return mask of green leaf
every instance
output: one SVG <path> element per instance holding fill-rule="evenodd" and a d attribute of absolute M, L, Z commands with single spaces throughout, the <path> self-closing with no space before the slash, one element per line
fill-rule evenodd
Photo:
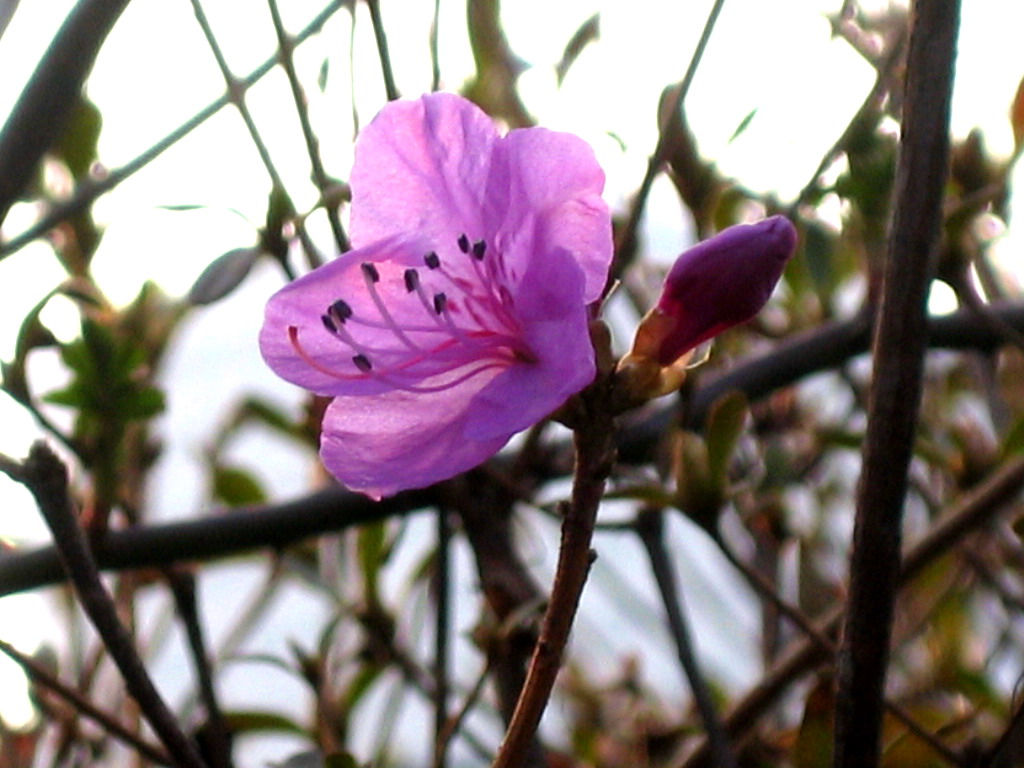
<path fill-rule="evenodd" d="M 260 504 L 265 502 L 267 498 L 265 491 L 257 479 L 250 473 L 240 468 L 231 466 L 219 466 L 214 469 L 213 477 L 214 497 L 230 506 L 242 506 Z"/>

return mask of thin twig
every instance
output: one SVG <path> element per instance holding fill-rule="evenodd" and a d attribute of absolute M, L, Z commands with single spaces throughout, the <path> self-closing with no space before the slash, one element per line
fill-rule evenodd
<path fill-rule="evenodd" d="M 372 26 L 381 66 L 387 100 L 393 101 L 401 97 L 395 82 L 387 41 L 380 10 L 379 0 L 365 0 L 370 14 Z"/>
<path fill-rule="evenodd" d="M 874 368 L 851 554 L 848 606 L 838 664 L 839 686 L 836 707 L 835 768 L 874 768 L 880 759 L 883 695 L 900 558 L 902 516 L 921 394 L 924 357 L 927 345 L 927 293 L 942 220 L 942 202 L 949 162 L 949 116 L 959 8 L 959 0 L 916 0 L 912 9 L 902 132 L 895 190 L 895 207 L 883 277 L 882 298 L 873 343 Z"/>
<path fill-rule="evenodd" d="M 594 554 L 590 548 L 596 516 L 607 478 L 613 466 L 615 454 L 610 381 L 601 377 L 579 396 L 582 413 L 574 430 L 576 460 L 571 498 L 565 508 L 558 562 L 554 582 L 524 686 L 504 740 L 492 768 L 518 768 L 522 765 L 552 691 L 582 592 Z"/>
<path fill-rule="evenodd" d="M 331 188 L 335 186 L 327 174 L 319 150 L 319 140 L 312 127 L 306 97 L 295 70 L 293 54 L 297 44 L 296 39 L 287 33 L 284 27 L 277 0 L 268 0 L 269 7 L 278 41 L 281 64 L 286 73 L 310 161 L 314 180 L 324 203 L 325 210 L 339 253 L 343 253 L 349 250 L 351 246 L 342 224 L 337 205 L 332 204 L 329 199 Z"/>
<path fill-rule="evenodd" d="M 32 683 L 49 691 L 68 702 L 79 715 L 91 719 L 111 735 L 137 751 L 146 758 L 158 764 L 169 766 L 173 764 L 170 757 L 162 750 L 144 741 L 137 735 L 122 725 L 114 716 L 100 709 L 73 688 L 64 684 L 35 659 L 20 652 L 7 642 L 0 641 L 0 651 L 21 667 Z"/>
<path fill-rule="evenodd" d="M 437 545 L 434 576 L 436 613 L 435 618 L 435 645 L 433 675 L 435 681 L 434 706 L 433 760 L 435 768 L 444 768 L 447 764 L 447 740 L 443 738 L 448 720 L 449 678 L 448 672 L 450 651 L 449 636 L 452 592 L 451 587 L 450 558 L 451 528 L 448 518 L 449 511 L 445 506 L 439 506 L 436 513 Z"/>
<path fill-rule="evenodd" d="M 440 13 L 440 0 L 434 0 L 434 7 L 429 36 L 429 44 L 432 76 L 431 81 L 431 91 L 436 93 L 440 88 L 441 77 L 439 55 L 439 35 Z"/>
<path fill-rule="evenodd" d="M 704 726 L 712 758 L 717 768 L 735 768 L 737 763 L 733 752 L 694 652 L 691 634 L 683 609 L 683 596 L 677 587 L 675 574 L 664 543 L 664 522 L 662 510 L 649 509 L 641 512 L 636 521 L 635 529 L 647 551 L 652 571 L 660 592 L 667 620 L 680 662 L 690 686 L 694 701 Z"/>
<path fill-rule="evenodd" d="M 485 664 L 471 689 L 467 694 L 463 703 L 453 715 L 449 718 L 440 734 L 435 749 L 435 761 L 432 768 L 442 768 L 439 758 L 447 753 L 447 748 L 452 739 L 459 731 L 464 720 L 480 698 L 491 670 L 489 664 Z"/>
<path fill-rule="evenodd" d="M 43 155 L 59 137 L 79 99 L 82 85 L 92 67 L 103 42 L 128 3 L 128 0 L 80 0 L 60 28 L 0 131 L 0 224 L 4 221 L 9 209 L 28 184 Z"/>
<path fill-rule="evenodd" d="M 669 142 L 665 131 L 661 131 L 653 153 L 649 160 L 647 169 L 632 203 L 628 218 L 616 239 L 615 250 L 616 256 L 607 285 L 609 289 L 625 270 L 635 249 L 635 242 L 644 208 L 656 177 L 663 167 Z M 725 0 L 715 0 L 706 21 L 683 78 L 670 101 L 666 114 L 673 114 L 682 108 L 685 100 L 721 11 Z"/>
<path fill-rule="evenodd" d="M 906 551 L 898 578 L 900 586 L 909 583 L 938 558 L 956 547 L 968 533 L 986 525 L 1012 502 L 1017 500 L 1024 486 L 1024 457 L 1016 457 L 1006 462 L 951 506 L 928 533 Z M 742 699 L 736 702 L 724 718 L 726 728 L 734 738 L 745 733 L 794 681 L 810 671 L 828 654 L 815 639 L 796 642 Z M 840 605 L 816 623 L 815 635 L 832 636 L 840 629 L 844 610 Z M 706 764 L 708 752 L 705 744 L 693 752 L 682 755 L 668 764 L 681 768 L 695 768 Z"/>
<path fill-rule="evenodd" d="M 33 495 L 57 546 L 64 566 L 86 614 L 90 618 L 112 659 L 122 674 L 128 691 L 137 702 L 143 714 L 176 763 L 185 768 L 207 768 L 194 744 L 184 733 L 149 676 L 133 644 L 132 638 L 118 618 L 116 606 L 102 583 L 86 537 L 77 519 L 77 513 L 70 498 L 67 485 L 67 471 L 61 460 L 42 441 L 32 445 L 28 458 L 19 465 L 6 459 L 0 463 L 0 470 L 25 485 Z"/>
<path fill-rule="evenodd" d="M 820 631 L 803 611 L 783 600 L 762 574 L 739 558 L 734 551 L 719 538 L 717 542 L 728 561 L 744 575 L 750 585 L 780 613 L 832 658 L 839 652 L 837 646 L 830 637 Z M 952 766 L 963 766 L 963 759 L 936 736 L 928 731 L 919 723 L 898 703 L 887 698 L 884 702 L 886 709 L 896 717 L 921 740 L 930 746 L 944 760 Z"/>
<path fill-rule="evenodd" d="M 211 672 L 211 663 L 201 627 L 197 604 L 195 578 L 192 574 L 180 568 L 168 569 L 167 575 L 178 614 L 185 627 L 188 644 L 199 685 L 200 696 L 206 711 L 206 718 L 203 739 L 212 768 L 232 768 L 231 738 L 229 729 L 218 700 Z"/>
<path fill-rule="evenodd" d="M 79 184 L 71 198 L 50 208 L 38 222 L 6 242 L 0 243 L 0 260 L 18 251 L 45 234 L 58 224 L 82 212 L 95 200 L 147 165 L 231 103 L 229 94 L 225 93 L 198 112 L 149 148 L 122 166 L 112 170 L 102 179 L 90 179 Z M 319 32 L 327 21 L 340 9 L 348 4 L 347 0 L 334 0 L 295 37 L 296 44 L 300 44 Z M 257 83 L 277 66 L 278 58 L 274 56 L 266 60 L 246 77 L 235 82 L 243 92 Z"/>

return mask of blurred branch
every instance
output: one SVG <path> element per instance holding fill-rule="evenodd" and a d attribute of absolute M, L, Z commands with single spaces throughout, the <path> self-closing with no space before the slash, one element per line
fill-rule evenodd
<path fill-rule="evenodd" d="M 537 638 L 535 618 L 542 603 L 541 591 L 515 549 L 510 522 L 516 498 L 499 484 L 487 482 L 482 472 L 471 472 L 455 487 L 458 492 L 453 496 L 453 504 L 458 511 L 474 557 L 482 591 L 493 618 L 493 626 L 479 637 L 487 660 L 487 668 L 494 681 L 500 710 L 506 725 L 510 722 L 525 679 L 526 666 Z M 535 739 L 525 750 L 531 765 L 544 765 L 544 759 L 539 742 Z M 457 719 L 466 717 L 463 711 Z"/>
<path fill-rule="evenodd" d="M 1006 462 L 950 507 L 924 536 L 907 549 L 896 581 L 901 587 L 913 580 L 928 566 L 962 542 L 966 534 L 987 525 L 1009 505 L 1018 499 L 1024 486 L 1024 456 L 1018 456 Z M 820 638 L 836 635 L 843 618 L 843 607 L 839 606 L 818 622 L 810 638 L 794 644 L 748 693 L 734 705 L 724 719 L 726 728 L 734 737 L 746 733 L 791 684 L 810 671 L 828 656 L 828 651 L 820 644 Z M 706 744 L 670 763 L 677 768 L 695 768 L 708 765 L 709 752 Z"/>
<path fill-rule="evenodd" d="M 395 82 L 386 36 L 380 11 L 380 5 L 379 0 L 365 0 L 370 14 L 373 31 L 380 61 L 387 99 L 391 101 L 398 99 L 400 95 Z"/>
<path fill-rule="evenodd" d="M 169 766 L 173 764 L 169 756 L 158 748 L 144 741 L 131 731 L 121 725 L 114 716 L 103 711 L 73 688 L 63 683 L 53 675 L 39 662 L 31 657 L 21 653 L 8 643 L 0 640 L 0 651 L 18 665 L 35 686 L 49 691 L 56 696 L 64 700 L 81 716 L 92 720 L 111 735 L 137 751 L 147 759 L 161 765 Z"/>
<path fill-rule="evenodd" d="M 436 487 L 408 492 L 377 502 L 334 486 L 292 501 L 272 505 L 208 513 L 198 519 L 111 532 L 92 545 L 100 568 L 116 570 L 165 566 L 177 562 L 210 560 L 260 548 L 281 548 L 318 535 L 432 506 L 440 501 L 443 494 Z M 711 405 L 727 391 L 742 390 L 752 402 L 809 375 L 831 369 L 867 351 L 869 336 L 865 315 L 848 320 L 830 323 L 777 345 L 771 352 L 742 363 L 727 372 L 705 377 L 694 392 L 686 416 L 687 427 L 701 429 Z M 56 551 L 51 545 L 26 552 L 0 553 L 0 596 L 55 583 L 64 578 Z M 930 347 L 991 352 L 1004 342 L 990 326 L 968 310 L 932 319 L 929 328 Z M 626 420 L 617 436 L 619 462 L 638 465 L 650 460 L 652 452 L 677 414 L 675 403 Z M 1024 329 L 1024 302 L 989 305 L 992 311 L 1015 328 Z M 543 474 L 539 468 L 531 467 L 532 472 Z"/>
<path fill-rule="evenodd" d="M 205 709 L 206 719 L 203 727 L 199 732 L 204 755 L 210 763 L 210 768 L 232 768 L 231 736 L 216 694 L 211 669 L 211 661 L 206 649 L 197 602 L 195 576 L 182 568 L 168 569 L 166 576 L 172 592 L 177 612 L 185 628 L 188 645 L 199 683 L 199 691 Z"/>
<path fill-rule="evenodd" d="M 18 100 L 0 133 L 0 225 L 4 221 L 9 209 L 27 187 L 42 157 L 59 137 L 78 101 L 82 85 L 93 65 L 102 44 L 129 0 L 80 0 L 60 28 Z"/>
<path fill-rule="evenodd" d="M 635 255 L 637 234 L 643 211 L 655 179 L 664 166 L 669 145 L 669 135 L 662 125 L 655 149 L 650 159 L 639 189 L 634 197 L 627 220 L 616 238 L 615 247 L 615 258 L 609 275 L 606 291 L 623 273 Z M 718 18 L 724 4 L 724 0 L 715 0 L 707 19 L 684 76 L 665 111 L 665 115 L 674 115 L 681 110 Z"/>
<path fill-rule="evenodd" d="M 690 686 L 694 701 L 703 723 L 714 765 L 718 768 L 735 768 L 737 762 L 718 714 L 710 691 L 698 664 L 694 650 L 689 626 L 684 613 L 682 595 L 677 588 L 675 572 L 664 542 L 664 512 L 660 509 L 649 509 L 641 512 L 637 517 L 635 529 L 648 554 L 652 571 L 660 592 L 670 631 L 677 650 L 678 657 Z"/>
<path fill-rule="evenodd" d="M 32 493 L 57 545 L 62 563 L 86 614 L 90 619 L 125 681 L 127 689 L 176 763 L 184 768 L 205 768 L 205 764 L 192 741 L 186 736 L 150 678 L 135 648 L 130 634 L 118 618 L 117 607 L 103 585 L 87 539 L 77 519 L 77 514 L 68 492 L 66 466 L 44 443 L 37 442 L 33 446 L 27 459 L 19 464 L 4 457 L 0 470 L 22 484 Z"/>
<path fill-rule="evenodd" d="M 311 165 L 314 180 L 324 203 L 325 210 L 339 253 L 343 253 L 350 249 L 350 244 L 341 222 L 337 205 L 331 202 L 331 189 L 334 185 L 326 172 L 319 150 L 319 141 L 311 125 L 307 101 L 295 68 L 293 55 L 298 41 L 285 31 L 277 0 L 269 0 L 269 6 L 279 46 L 281 64 L 286 73 Z"/>
<path fill-rule="evenodd" d="M 45 234 L 56 225 L 82 212 L 95 200 L 147 165 L 232 102 L 226 92 L 138 156 L 124 165 L 108 172 L 106 176 L 79 185 L 70 199 L 54 206 L 35 224 L 10 240 L 0 243 L 0 260 L 16 252 Z M 328 19 L 347 4 L 348 0 L 334 0 L 300 32 L 295 37 L 295 44 L 298 45 L 319 32 Z M 278 56 L 269 58 L 247 76 L 236 81 L 238 86 L 248 90 L 278 65 Z"/>
<path fill-rule="evenodd" d="M 822 158 L 810 179 L 787 210 L 787 215 L 791 218 L 796 217 L 800 206 L 808 202 L 817 192 L 822 174 L 834 163 L 856 137 L 865 121 L 873 114 L 881 113 L 895 70 L 903 57 L 906 41 L 906 34 L 901 34 L 895 41 L 877 66 L 875 82 L 860 107 L 851 119 L 841 135 Z"/>
<path fill-rule="evenodd" d="M 959 0 L 916 0 L 912 7 L 906 86 L 894 208 L 872 355 L 874 367 L 852 545 L 848 605 L 839 657 L 835 731 L 835 768 L 873 768 L 880 760 L 883 700 L 900 557 L 903 508 L 917 424 L 927 339 L 927 295 L 942 223 L 942 204 L 949 163 L 949 121 L 959 9 Z"/>

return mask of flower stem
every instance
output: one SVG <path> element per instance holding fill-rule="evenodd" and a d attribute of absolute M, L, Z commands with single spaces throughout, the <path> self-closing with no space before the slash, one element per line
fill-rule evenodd
<path fill-rule="evenodd" d="M 505 737 L 492 768 L 520 768 L 527 751 L 526 747 L 534 736 L 551 694 L 583 589 L 594 555 L 590 547 L 597 512 L 615 456 L 614 431 L 609 382 L 606 378 L 600 378 L 581 394 L 581 416 L 574 429 L 575 465 L 571 499 L 565 508 L 559 557 L 552 590 L 524 685 Z"/>

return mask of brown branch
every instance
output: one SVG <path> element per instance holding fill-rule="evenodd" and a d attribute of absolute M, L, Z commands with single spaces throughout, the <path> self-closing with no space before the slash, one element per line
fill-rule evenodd
<path fill-rule="evenodd" d="M 186 768 L 205 768 L 205 764 L 192 741 L 186 736 L 150 678 L 135 648 L 130 634 L 118 618 L 116 605 L 102 583 L 85 534 L 78 522 L 77 513 L 68 492 L 66 467 L 45 443 L 37 442 L 32 447 L 28 457 L 21 465 L 4 459 L 0 469 L 27 488 L 32 493 L 57 546 L 64 567 L 84 610 L 96 629 L 112 659 L 121 673 L 128 691 L 137 702 L 142 712 L 177 764 Z"/>
<path fill-rule="evenodd" d="M 112 715 L 100 709 L 76 690 L 60 681 L 35 659 L 20 652 L 8 643 L 0 640 L 0 652 L 19 665 L 34 685 L 48 690 L 58 697 L 65 700 L 81 716 L 91 719 L 111 735 L 137 751 L 147 759 L 161 765 L 172 765 L 171 759 L 165 752 L 143 740 L 133 732 L 126 728 Z"/>
<path fill-rule="evenodd" d="M 607 478 L 613 466 L 615 453 L 610 380 L 602 376 L 579 396 L 581 413 L 574 429 L 574 443 L 576 458 L 573 487 L 569 503 L 565 505 L 559 556 L 552 590 L 522 692 L 493 768 L 518 768 L 523 765 L 528 746 L 533 739 L 551 694 L 593 557 L 590 546 L 596 517 Z"/>
<path fill-rule="evenodd" d="M 902 516 L 921 396 L 924 357 L 927 345 L 927 293 L 942 222 L 942 202 L 949 161 L 949 117 L 959 0 L 916 0 L 912 10 L 900 155 L 897 168 L 895 208 L 883 278 L 882 295 L 873 347 L 874 371 L 868 406 L 868 416 L 851 556 L 848 606 L 838 664 L 834 765 L 838 768 L 873 768 L 880 758 L 884 689 L 900 556 Z"/>
<path fill-rule="evenodd" d="M 112 531 L 94 545 L 94 556 L 103 570 L 161 567 L 178 562 L 205 561 L 261 548 L 279 549 L 320 534 L 404 514 L 440 503 L 441 496 L 437 487 L 407 492 L 378 503 L 334 486 L 291 501 L 264 506 L 211 511 L 193 520 Z M 746 361 L 727 371 L 704 376 L 686 410 L 685 425 L 701 429 L 710 406 L 724 393 L 738 389 L 752 402 L 814 373 L 832 369 L 866 351 L 869 341 L 867 318 L 859 317 L 830 323 L 780 343 L 768 353 Z M 59 582 L 64 576 L 53 545 L 24 552 L 0 554 L 0 596 Z M 624 464 L 648 464 L 669 425 L 679 418 L 675 405 L 656 409 L 622 425 L 616 436 L 618 460 Z M 929 338 L 930 347 L 991 352 L 1003 343 L 1001 336 L 969 310 L 931 320 Z M 533 461 L 525 468 L 534 482 L 563 476 L 561 456 L 568 454 L 567 444 L 548 449 L 555 460 Z M 1024 330 L 1024 303 L 989 304 L 992 311 L 1014 327 Z"/>
<path fill-rule="evenodd" d="M 84 81 L 92 67 L 103 42 L 127 4 L 129 0 L 80 0 L 60 28 L 0 132 L 0 224 L 4 220 L 11 206 L 28 185 L 42 157 L 53 145 L 63 131 L 76 104 Z"/>
<path fill-rule="evenodd" d="M 1017 457 L 1007 462 L 953 505 L 939 520 L 928 533 L 906 551 L 898 578 L 900 586 L 907 584 L 937 559 L 954 548 L 969 532 L 985 526 L 1019 496 L 1024 486 L 1024 457 Z M 834 635 L 842 622 L 843 608 L 839 606 L 817 623 L 812 638 L 796 643 L 789 648 L 753 689 L 734 705 L 723 720 L 727 730 L 734 738 L 746 733 L 792 683 L 811 671 L 829 655 L 817 636 L 828 637 Z M 692 752 L 683 755 L 669 764 L 680 768 L 695 768 L 707 765 L 708 751 L 705 743 Z"/>

